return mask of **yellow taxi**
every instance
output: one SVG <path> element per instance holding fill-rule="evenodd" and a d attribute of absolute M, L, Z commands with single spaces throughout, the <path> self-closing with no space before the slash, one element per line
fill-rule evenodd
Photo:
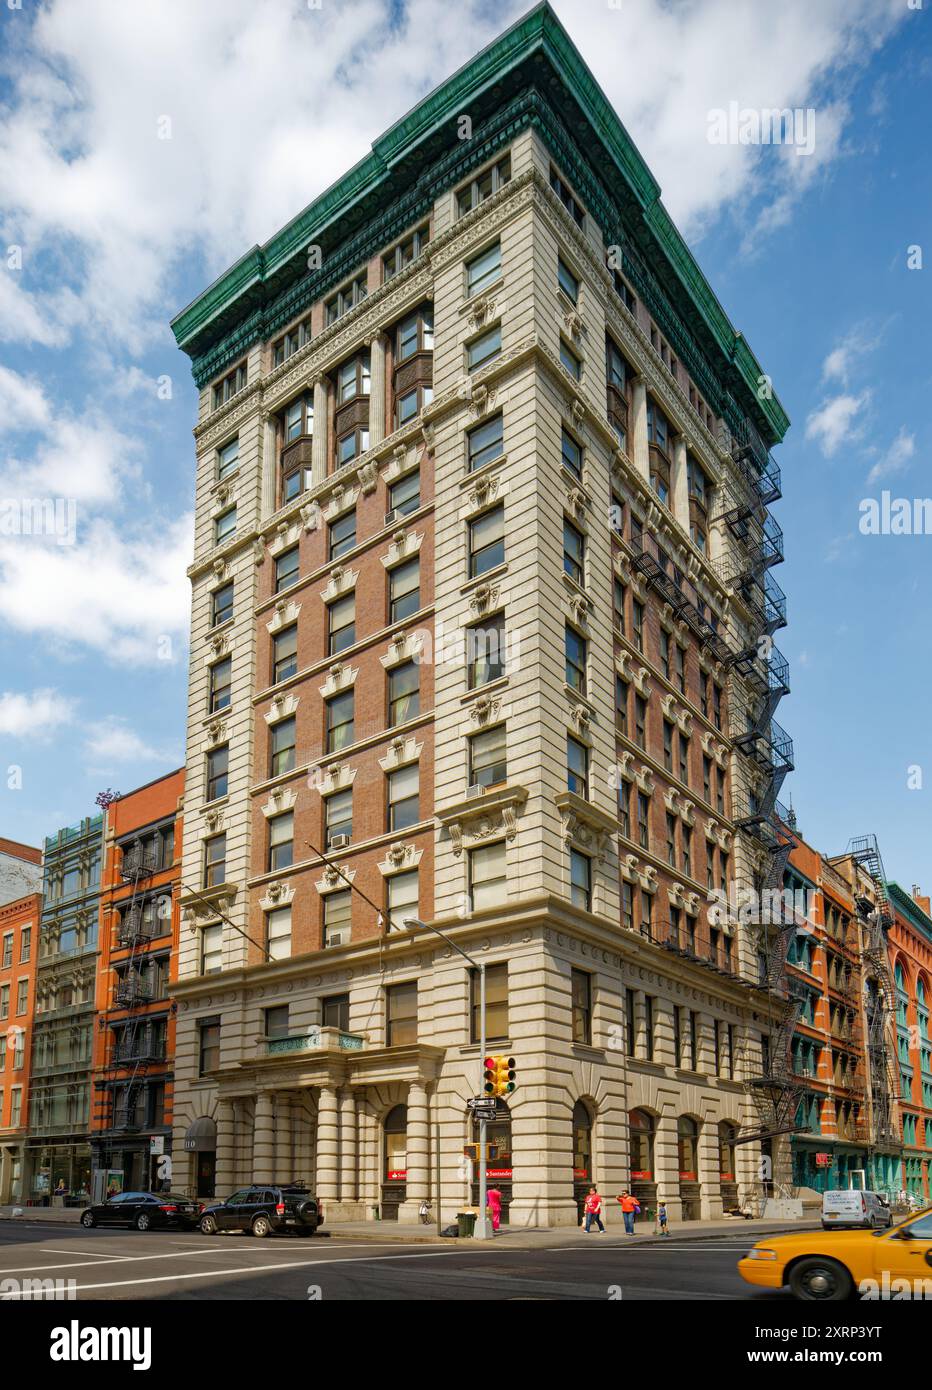
<path fill-rule="evenodd" d="M 738 1264 L 738 1271 L 749 1284 L 776 1290 L 787 1284 L 796 1298 L 811 1301 L 841 1301 L 861 1292 L 877 1297 L 932 1297 L 932 1207 L 884 1231 L 850 1230 L 809 1231 L 767 1238 L 756 1244 Z"/>

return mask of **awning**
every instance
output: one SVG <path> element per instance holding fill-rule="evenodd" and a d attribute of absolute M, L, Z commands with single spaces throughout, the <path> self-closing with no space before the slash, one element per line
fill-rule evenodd
<path fill-rule="evenodd" d="M 203 1116 L 198 1118 L 190 1125 L 185 1133 L 183 1146 L 186 1151 L 208 1151 L 216 1149 L 216 1122 L 210 1117 Z"/>

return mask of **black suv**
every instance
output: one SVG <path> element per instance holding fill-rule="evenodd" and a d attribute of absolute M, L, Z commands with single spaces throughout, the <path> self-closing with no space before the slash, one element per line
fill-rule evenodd
<path fill-rule="evenodd" d="M 291 1183 L 286 1185 L 256 1185 L 236 1192 L 223 1202 L 204 1206 L 198 1226 L 202 1233 L 209 1235 L 225 1230 L 250 1231 L 255 1237 L 265 1237 L 273 1232 L 292 1231 L 301 1236 L 313 1236 L 325 1218 L 319 1201 L 304 1184 Z"/>

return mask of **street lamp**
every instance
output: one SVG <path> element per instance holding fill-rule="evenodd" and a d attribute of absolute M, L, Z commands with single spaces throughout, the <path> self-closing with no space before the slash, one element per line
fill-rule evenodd
<path fill-rule="evenodd" d="M 486 1037 L 486 986 L 485 963 L 476 961 L 452 939 L 436 927 L 426 924 L 415 918 L 405 918 L 404 926 L 429 931 L 437 935 L 466 960 L 471 967 L 479 971 L 480 993 L 480 1076 L 485 1065 Z M 474 1239 L 490 1239 L 493 1235 L 486 1213 L 487 1207 L 487 1176 L 486 1165 L 487 1143 L 487 1121 L 484 1112 L 480 1110 L 479 1131 L 479 1210 L 474 1231 Z"/>

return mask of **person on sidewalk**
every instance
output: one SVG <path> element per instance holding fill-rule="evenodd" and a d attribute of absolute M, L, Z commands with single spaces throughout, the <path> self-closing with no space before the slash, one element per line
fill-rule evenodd
<path fill-rule="evenodd" d="M 501 1191 L 494 1187 L 487 1190 L 487 1206 L 494 1233 L 499 1230 L 501 1222 L 502 1196 Z"/>
<path fill-rule="evenodd" d="M 635 1235 L 634 1222 L 635 1216 L 640 1213 L 640 1205 L 635 1197 L 625 1189 L 622 1194 L 616 1198 L 621 1207 L 623 1216 L 626 1234 Z"/>
<path fill-rule="evenodd" d="M 657 1216 L 657 1227 L 661 1236 L 669 1236 L 667 1208 L 664 1200 L 658 1197 Z"/>
<path fill-rule="evenodd" d="M 600 1196 L 595 1186 L 591 1186 L 585 1201 L 585 1233 L 590 1233 L 593 1220 L 597 1224 L 600 1233 L 604 1233 L 605 1229 L 601 1217 L 602 1204 Z"/>

